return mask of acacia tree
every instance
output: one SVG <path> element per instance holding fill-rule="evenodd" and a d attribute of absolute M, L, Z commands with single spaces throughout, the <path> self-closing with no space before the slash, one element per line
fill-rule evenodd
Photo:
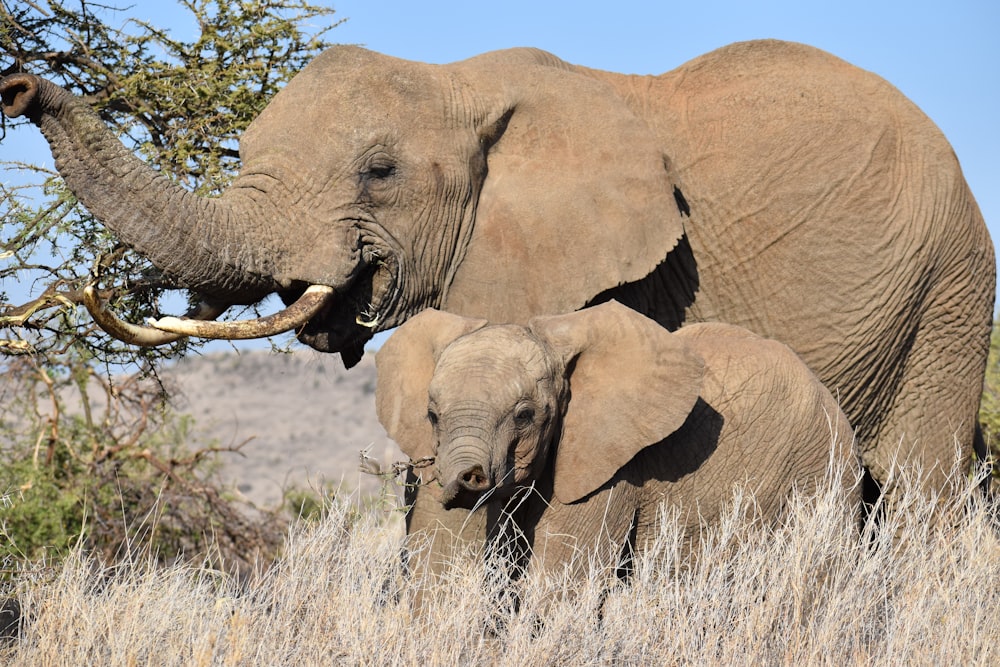
<path fill-rule="evenodd" d="M 0 61 L 2 75 L 26 71 L 49 78 L 86 100 L 131 149 L 164 173 L 199 194 L 217 193 L 228 184 L 238 167 L 237 138 L 281 86 L 327 45 L 323 36 L 338 23 L 331 18 L 335 10 L 300 0 L 179 0 L 178 9 L 199 32 L 191 41 L 176 39 L 168 31 L 135 17 L 138 9 L 118 9 L 85 1 L 0 2 L 0 42 L 7 61 Z M 0 245 L 0 347 L 9 352 L 62 352 L 69 345 L 82 345 L 99 358 L 114 361 L 134 361 L 137 355 L 153 358 L 177 355 L 188 343 L 182 342 L 160 350 L 140 350 L 116 343 L 87 325 L 88 317 L 78 312 L 82 286 L 99 275 L 126 287 L 116 306 L 135 322 L 157 314 L 157 301 L 164 289 L 175 287 L 149 263 L 120 244 L 79 205 L 56 174 L 31 163 L 1 162 L 0 182 L 19 185 L 0 185 L 0 213 L 4 221 Z M 38 132 L 23 121 L 5 122 L 4 137 L 21 132 Z"/>
<path fill-rule="evenodd" d="M 187 420 L 171 412 L 162 386 L 110 375 L 127 367 L 154 374 L 157 362 L 183 353 L 192 342 L 145 350 L 118 343 L 93 325 L 80 305 L 83 285 L 99 278 L 124 288 L 114 306 L 135 322 L 155 314 L 163 290 L 176 287 L 143 258 L 123 246 L 78 204 L 56 173 L 33 163 L 7 159 L 0 166 L 0 406 L 0 557 L 37 556 L 40 545 L 64 547 L 80 540 L 107 556 L 133 542 L 137 528 L 151 538 L 161 557 L 194 552 L 199 540 L 211 532 L 231 562 L 273 548 L 284 527 L 249 521 L 246 508 L 237 508 L 209 477 L 205 465 L 216 445 L 193 442 Z M 48 78 L 83 98 L 133 151 L 190 190 L 209 195 L 223 190 L 238 168 L 237 138 L 279 88 L 327 45 L 324 37 L 335 25 L 332 9 L 300 0 L 178 0 L 178 20 L 197 28 L 188 40 L 139 18 L 141 7 L 118 8 L 86 1 L 0 1 L 0 75 L 25 71 Z M 5 120 L 0 131 L 0 151 L 22 133 L 39 134 L 24 121 Z"/>

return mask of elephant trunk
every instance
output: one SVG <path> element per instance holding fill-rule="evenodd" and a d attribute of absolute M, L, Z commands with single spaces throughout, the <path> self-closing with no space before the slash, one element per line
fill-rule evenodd
<path fill-rule="evenodd" d="M 461 438 L 438 450 L 444 453 L 437 456 L 439 479 L 443 489 L 441 499 L 446 509 L 459 508 L 473 509 L 479 503 L 483 496 L 495 486 L 490 464 L 489 445 L 478 438 Z"/>
<path fill-rule="evenodd" d="M 141 161 L 120 143 L 92 109 L 81 100 L 56 85 L 30 74 L 15 74 L 0 80 L 0 95 L 3 111 L 8 117 L 26 116 L 39 127 L 49 142 L 58 169 L 71 190 L 93 215 L 172 279 L 209 300 L 226 305 L 254 303 L 279 287 L 269 262 L 251 254 L 254 245 L 246 242 L 246 228 L 251 224 L 258 226 L 267 222 L 258 214 L 253 220 L 247 211 L 221 199 L 208 199 L 192 194 Z"/>

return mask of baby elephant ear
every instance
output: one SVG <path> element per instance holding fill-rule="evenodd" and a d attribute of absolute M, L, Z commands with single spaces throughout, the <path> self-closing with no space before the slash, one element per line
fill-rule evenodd
<path fill-rule="evenodd" d="M 562 436 L 556 449 L 554 487 L 555 497 L 564 504 L 578 500 L 598 489 L 610 479 L 641 450 L 666 438 L 684 423 L 700 395 L 704 376 L 704 360 L 681 339 L 646 317 L 613 301 L 565 315 L 534 318 L 530 325 L 532 330 L 551 345 L 567 364 L 571 397 L 564 416 Z"/>
<path fill-rule="evenodd" d="M 377 385 L 376 392 L 376 409 L 378 418 L 388 434 L 411 460 L 433 456 L 433 432 L 427 419 L 428 389 L 440 353 L 456 338 L 485 326 L 486 320 L 467 318 L 428 308 L 413 317 L 397 329 L 376 354 Z"/>

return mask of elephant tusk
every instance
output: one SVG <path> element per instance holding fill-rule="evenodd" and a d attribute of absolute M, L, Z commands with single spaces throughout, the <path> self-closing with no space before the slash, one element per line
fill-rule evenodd
<path fill-rule="evenodd" d="M 157 329 L 130 324 L 122 320 L 109 310 L 100 298 L 94 285 L 90 284 L 84 288 L 83 297 L 84 304 L 93 319 L 106 333 L 123 342 L 144 347 L 151 347 L 167 344 L 183 338 L 183 334 L 168 333 Z M 196 320 L 211 320 L 217 318 L 226 310 L 225 306 L 214 305 L 206 302 L 201 302 L 186 313 L 184 317 Z"/>
<path fill-rule="evenodd" d="M 369 329 L 375 329 L 378 325 L 380 321 L 380 317 L 377 313 L 372 319 L 366 319 L 366 315 L 358 314 L 355 319 L 356 324 Z"/>
<path fill-rule="evenodd" d="M 334 288 L 322 285 L 310 285 L 297 301 L 278 313 L 257 319 L 228 322 L 218 322 L 170 317 L 149 320 L 149 325 L 156 329 L 174 334 L 214 339 L 235 340 L 262 338 L 282 333 L 302 326 L 320 311 L 331 299 L 334 293 Z"/>

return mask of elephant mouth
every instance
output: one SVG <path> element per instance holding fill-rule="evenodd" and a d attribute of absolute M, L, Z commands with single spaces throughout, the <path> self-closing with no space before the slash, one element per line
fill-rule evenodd
<path fill-rule="evenodd" d="M 482 490 L 475 490 L 454 482 L 443 486 L 440 493 L 440 500 L 445 509 L 458 509 L 475 510 L 487 504 L 506 504 L 521 493 L 526 487 L 517 487 L 501 485 L 492 486 Z"/>
<path fill-rule="evenodd" d="M 460 508 L 470 510 L 475 510 L 486 504 L 499 503 L 505 503 L 517 494 L 521 487 L 501 482 L 497 484 L 481 466 L 476 466 L 447 481 L 442 481 L 439 500 L 446 509 Z"/>
<path fill-rule="evenodd" d="M 379 251 L 378 246 L 366 246 L 363 251 L 364 267 L 349 289 L 328 303 L 297 331 L 297 339 L 302 343 L 322 352 L 340 352 L 345 368 L 351 368 L 359 362 L 364 352 L 364 346 L 374 333 L 394 326 L 395 316 L 400 298 L 397 278 L 397 264 L 394 254 Z M 285 303 L 292 303 L 300 297 L 302 289 L 280 292 L 280 296 Z"/>
<path fill-rule="evenodd" d="M 440 500 L 445 509 L 455 509 L 459 508 L 468 510 L 472 510 L 481 506 L 490 493 L 490 490 L 481 491 L 471 490 L 458 483 L 454 482 L 445 486 L 442 490 Z"/>
<path fill-rule="evenodd" d="M 355 366 L 363 357 L 365 344 L 372 338 L 374 331 L 357 323 L 355 314 L 357 309 L 348 300 L 334 299 L 309 320 L 295 333 L 298 341 L 320 352 L 334 353 L 339 352 L 345 367 L 349 369 Z M 286 302 L 294 301 L 297 297 L 293 292 L 284 292 L 279 295 Z"/>

